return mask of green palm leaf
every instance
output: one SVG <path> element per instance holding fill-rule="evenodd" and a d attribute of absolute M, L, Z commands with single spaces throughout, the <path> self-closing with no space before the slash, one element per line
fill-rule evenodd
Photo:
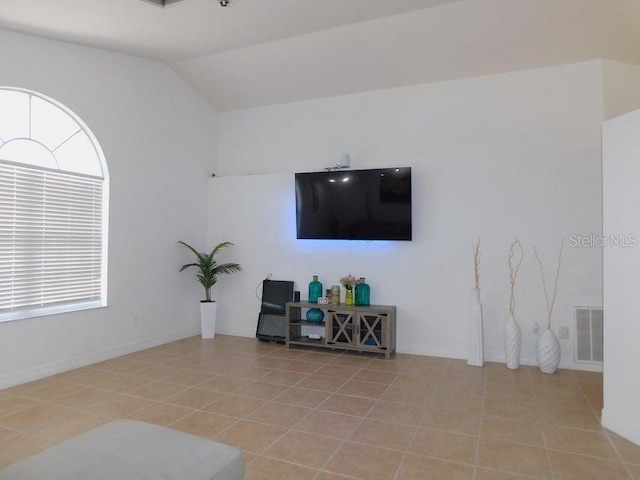
<path fill-rule="evenodd" d="M 219 252 L 223 248 L 234 244 L 230 242 L 223 242 L 215 246 L 213 250 L 209 253 L 200 252 L 193 247 L 182 241 L 178 242 L 190 250 L 196 257 L 196 262 L 183 265 L 179 270 L 182 271 L 191 267 L 195 267 L 199 270 L 196 275 L 196 277 L 205 290 L 206 301 L 211 301 L 211 288 L 216 284 L 218 276 L 222 274 L 229 274 L 241 271 L 241 266 L 237 263 L 228 263 L 218 264 L 214 258 Z"/>

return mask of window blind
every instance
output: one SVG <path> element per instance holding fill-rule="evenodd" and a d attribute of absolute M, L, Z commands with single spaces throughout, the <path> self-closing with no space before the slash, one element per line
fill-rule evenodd
<path fill-rule="evenodd" d="M 0 162 L 0 320 L 8 314 L 58 306 L 100 302 L 102 294 L 102 277 L 103 179 L 89 176 L 8 163 Z"/>

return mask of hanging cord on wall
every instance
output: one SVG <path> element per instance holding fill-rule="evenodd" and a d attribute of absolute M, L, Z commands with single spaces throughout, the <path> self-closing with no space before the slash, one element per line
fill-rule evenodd
<path fill-rule="evenodd" d="M 268 280 L 272 277 L 273 273 L 269 273 L 266 277 L 257 284 L 255 288 L 255 294 L 256 298 L 260 301 L 262 301 L 262 298 L 258 296 L 258 295 L 257 291 L 260 286 L 263 285 L 264 281 Z"/>

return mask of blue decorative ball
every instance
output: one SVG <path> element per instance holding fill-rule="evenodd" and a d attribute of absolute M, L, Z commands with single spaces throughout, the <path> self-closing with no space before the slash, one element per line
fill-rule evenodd
<path fill-rule="evenodd" d="M 312 323 L 320 323 L 322 322 L 324 318 L 324 314 L 323 310 L 315 308 L 314 308 L 307 310 L 306 317 L 307 321 L 311 322 Z"/>

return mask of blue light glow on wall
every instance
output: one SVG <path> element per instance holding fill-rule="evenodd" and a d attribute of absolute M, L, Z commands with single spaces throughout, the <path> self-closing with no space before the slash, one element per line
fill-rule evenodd
<path fill-rule="evenodd" d="M 287 238 L 291 239 L 290 243 L 295 250 L 307 252 L 329 252 L 338 251 L 340 252 L 358 250 L 356 251 L 374 251 L 387 252 L 396 249 L 398 245 L 406 242 L 402 242 L 383 240 L 374 240 L 370 241 L 360 240 L 325 240 L 297 239 L 296 230 L 296 215 L 295 198 L 293 198 L 289 207 L 286 217 L 287 219 L 286 224 Z"/>

